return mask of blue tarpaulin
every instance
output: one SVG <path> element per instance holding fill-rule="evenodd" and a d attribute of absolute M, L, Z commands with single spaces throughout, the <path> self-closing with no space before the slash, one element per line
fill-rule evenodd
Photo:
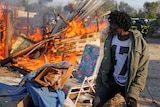
<path fill-rule="evenodd" d="M 34 105 L 38 105 L 40 107 L 63 107 L 64 99 L 65 99 L 65 95 L 62 89 L 58 89 L 54 91 L 50 91 L 48 87 L 45 87 L 41 85 L 34 81 L 34 79 L 33 79 L 39 72 L 40 71 L 46 67 L 51 66 L 56 67 L 60 66 L 67 67 L 71 65 L 69 62 L 64 62 L 66 61 L 54 64 L 47 64 L 41 67 L 35 71 L 32 72 L 26 75 L 22 80 L 25 80 L 26 82 L 22 87 L 18 85 L 9 85 L 1 83 L 0 84 L 0 97 L 9 96 L 15 99 L 20 101 L 23 98 L 29 93 L 31 95 Z M 20 96 L 22 97 L 17 97 Z"/>
<path fill-rule="evenodd" d="M 26 87 L 20 87 L 16 85 L 9 85 L 1 83 L 0 84 L 0 97 L 11 97 L 12 99 L 12 101 L 19 101 L 24 98 L 27 94 L 27 90 Z"/>
<path fill-rule="evenodd" d="M 39 105 L 39 107 L 63 107 L 64 99 L 65 99 L 65 95 L 63 91 L 61 90 L 63 89 L 58 89 L 54 92 L 49 91 L 48 87 L 43 87 L 35 82 L 28 82 L 26 83 L 27 87 L 27 88 L 32 97 L 32 99 L 35 105 Z"/>

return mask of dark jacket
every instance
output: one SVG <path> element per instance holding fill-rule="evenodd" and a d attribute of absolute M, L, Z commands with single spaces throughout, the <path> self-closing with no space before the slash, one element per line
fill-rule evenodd
<path fill-rule="evenodd" d="M 141 91 L 144 89 L 148 72 L 149 55 L 146 41 L 143 38 L 141 33 L 137 30 L 131 30 L 132 34 L 132 36 L 130 36 L 130 46 L 128 56 L 128 65 L 127 65 L 129 73 L 128 78 L 127 84 L 126 87 L 126 97 L 131 97 L 137 100 Z M 113 36 L 109 35 L 106 40 L 104 46 L 104 56 L 102 60 L 100 68 L 97 76 L 96 83 L 96 90 L 102 85 L 108 86 L 108 85 L 107 81 L 109 76 L 112 76 L 109 74 L 112 74 L 113 70 L 112 71 L 111 54 L 111 47 L 112 37 Z"/>

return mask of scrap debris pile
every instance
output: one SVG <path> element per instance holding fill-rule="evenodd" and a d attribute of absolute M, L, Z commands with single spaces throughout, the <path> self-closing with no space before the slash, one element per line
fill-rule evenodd
<path fill-rule="evenodd" d="M 101 30 L 106 29 L 107 25 L 106 21 L 102 17 L 110 13 L 109 11 L 103 13 L 98 15 L 97 15 L 96 11 L 106 2 L 103 0 L 81 0 L 72 4 L 72 10 L 59 13 L 53 9 L 52 14 L 54 14 L 55 19 L 50 22 L 44 22 L 43 27 L 33 26 L 32 22 L 38 19 L 38 13 L 34 13 L 20 10 L 21 9 L 1 3 L 0 4 L 0 66 L 10 66 L 21 69 L 20 71 L 24 70 L 27 72 L 22 80 L 19 84 L 24 91 L 27 88 L 22 86 L 24 86 L 25 82 L 27 87 L 30 92 L 33 99 L 37 100 L 37 96 L 40 96 L 38 88 L 34 88 L 34 84 L 27 82 L 26 81 L 29 78 L 32 79 L 34 78 L 35 81 L 46 88 L 51 87 L 55 90 L 63 87 L 72 74 L 74 65 L 76 66 L 77 60 L 81 58 L 84 48 L 86 44 L 92 44 L 100 46 L 100 42 Z M 18 17 L 19 13 L 27 14 L 27 17 Z M 64 61 L 71 63 L 71 65 L 66 67 L 67 63 L 62 62 Z M 45 104 L 45 100 L 43 101 L 37 101 L 42 103 L 42 105 Z M 50 103 L 56 104 L 52 98 Z M 46 19 L 46 13 L 43 18 Z M 50 101 L 50 99 L 47 99 L 47 102 Z M 44 99 L 47 95 L 43 96 Z M 33 15 L 35 17 L 29 17 Z M 66 64 L 64 68 L 63 64 Z M 64 97 L 61 94 L 60 97 Z M 37 22 L 41 23 L 40 21 Z"/>
<path fill-rule="evenodd" d="M 12 28 L 14 23 L 12 21 L 12 9 L 7 6 L 1 6 L 5 9 L 1 10 L 1 20 L 3 23 L 4 29 L 5 30 L 0 32 L 4 34 L 3 35 L 2 42 L 0 43 L 1 57 L 0 66 L 4 66 L 9 63 L 12 62 L 12 66 L 15 66 L 26 70 L 30 72 L 30 71 L 35 70 L 35 69 L 40 67 L 46 63 L 53 63 L 60 62 L 66 60 L 74 64 L 76 63 L 77 56 L 81 56 L 82 54 L 83 49 L 84 45 L 90 41 L 90 43 L 93 43 L 99 45 L 99 43 L 100 33 L 99 33 L 101 30 L 106 28 L 107 26 L 106 22 L 102 20 L 98 21 L 98 20 L 109 13 L 109 11 L 106 12 L 97 16 L 96 14 L 96 10 L 106 2 L 103 0 L 83 0 L 72 4 L 72 11 L 68 11 L 63 13 L 65 14 L 56 13 L 56 10 L 52 11 L 57 19 L 54 21 L 57 23 L 49 23 L 45 29 L 45 35 L 41 36 L 43 35 L 40 33 L 42 29 L 36 28 L 35 27 L 34 32 L 35 33 L 31 34 L 27 32 L 26 34 L 21 33 L 17 36 L 13 35 L 14 28 Z M 26 30 L 32 27 L 25 26 Z M 5 14 L 7 18 L 3 18 L 4 14 Z M 3 10 L 7 10 L 6 14 Z M 97 20 L 97 22 L 92 22 L 96 20 Z"/>

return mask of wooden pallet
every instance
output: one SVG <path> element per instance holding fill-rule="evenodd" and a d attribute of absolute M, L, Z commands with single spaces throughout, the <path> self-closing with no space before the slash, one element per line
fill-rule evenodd
<path fill-rule="evenodd" d="M 63 44 L 65 46 L 69 47 L 69 50 L 73 52 L 83 52 L 84 48 L 86 44 L 92 44 L 98 46 L 100 46 L 100 32 L 95 32 L 93 33 L 87 34 L 73 37 L 69 38 L 68 38 L 61 40 L 61 44 Z"/>

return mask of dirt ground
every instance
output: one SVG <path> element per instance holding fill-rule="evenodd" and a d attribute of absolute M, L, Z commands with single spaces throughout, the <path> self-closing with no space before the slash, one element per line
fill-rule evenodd
<path fill-rule="evenodd" d="M 138 103 L 138 107 L 160 107 L 160 82 L 159 84 L 160 78 L 160 38 L 147 38 L 146 40 L 148 44 L 149 48 L 150 60 L 149 67 L 149 71 L 146 86 L 144 90 L 141 94 Z M 0 82 L 11 85 L 15 85 L 16 84 L 21 80 L 22 76 L 18 72 L 14 71 L 14 73 L 11 69 L 7 69 L 6 67 L 0 67 Z M 123 105 L 124 101 L 124 99 L 119 95 L 117 95 L 112 102 L 111 101 L 110 107 L 121 107 Z M 2 106 L 3 101 L 5 102 L 5 100 L 3 100 L 0 98 L 0 107 L 4 107 L 3 104 Z M 9 106 L 5 105 L 5 107 L 10 107 L 14 107 L 13 106 Z M 107 104 L 106 107 L 108 107 Z"/>
<path fill-rule="evenodd" d="M 139 99 L 139 106 L 142 107 L 160 107 L 160 82 L 159 84 L 160 80 L 160 38 L 158 39 L 159 38 L 151 39 L 152 38 L 148 39 L 147 40 L 149 48 L 150 59 L 149 68 L 148 76 L 146 85 L 144 91 L 142 91 L 142 92 Z"/>

